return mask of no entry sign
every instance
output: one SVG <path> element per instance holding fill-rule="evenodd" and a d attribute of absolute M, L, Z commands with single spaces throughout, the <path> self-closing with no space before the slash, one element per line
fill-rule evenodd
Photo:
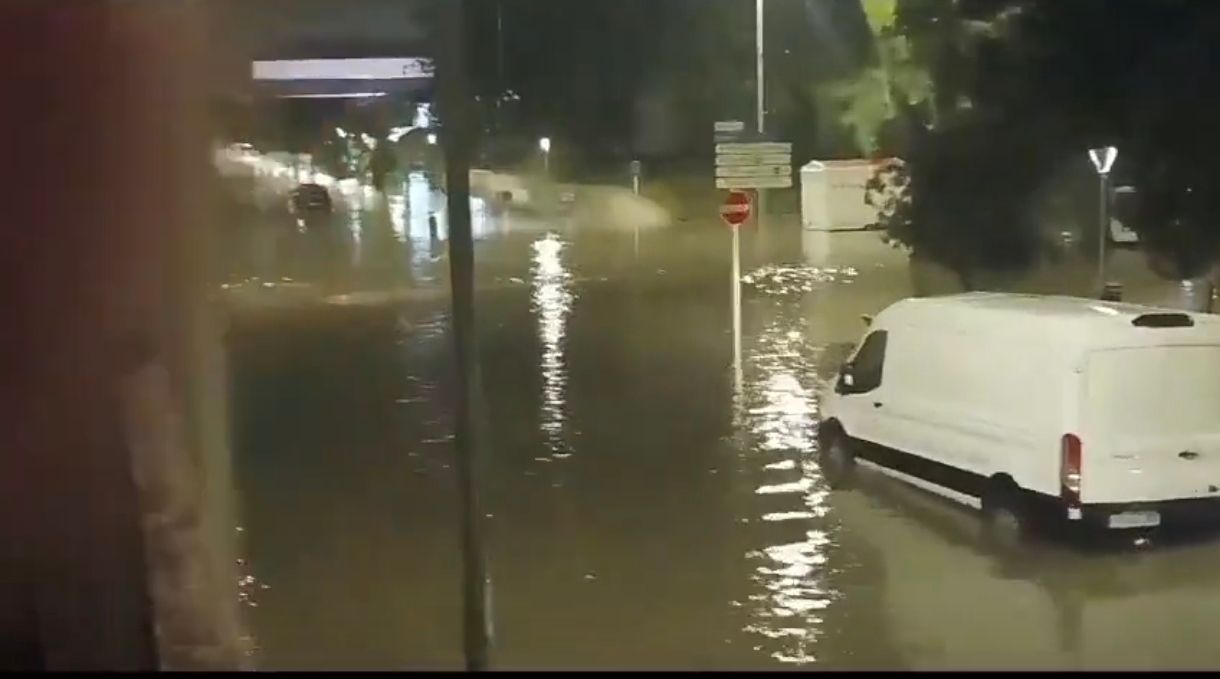
<path fill-rule="evenodd" d="M 750 198 L 746 193 L 739 191 L 730 191 L 727 195 L 724 202 L 720 208 L 720 214 L 725 223 L 732 228 L 736 228 L 749 219 L 751 212 L 751 205 Z"/>

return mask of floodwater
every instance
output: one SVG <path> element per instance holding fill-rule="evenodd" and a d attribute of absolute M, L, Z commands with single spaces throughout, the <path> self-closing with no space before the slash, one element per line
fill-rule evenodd
<path fill-rule="evenodd" d="M 787 219 L 744 234 L 744 387 L 737 395 L 732 384 L 727 232 L 712 219 L 642 233 L 637 256 L 631 228 L 599 228 L 597 213 L 545 220 L 481 209 L 476 216 L 479 332 L 490 465 L 485 476 L 496 636 L 493 664 L 500 668 L 1208 668 L 1220 666 L 1220 649 L 1209 641 L 1220 619 L 1220 541 L 1207 538 L 1096 551 L 1041 543 L 1015 562 L 990 555 L 975 538 L 977 519 L 966 511 L 878 478 L 847 492 L 829 492 L 815 464 L 819 382 L 829 377 L 863 327 L 860 317 L 910 293 L 905 257 L 866 234 L 809 236 Z M 329 295 L 341 284 L 441 291 L 385 311 L 311 308 L 238 323 L 232 334 L 234 452 L 241 502 L 247 609 L 261 669 L 459 668 L 461 664 L 457 478 L 451 435 L 453 393 L 443 233 L 429 234 L 426 187 L 335 219 L 336 236 L 301 257 L 294 282 L 325 279 Z"/>

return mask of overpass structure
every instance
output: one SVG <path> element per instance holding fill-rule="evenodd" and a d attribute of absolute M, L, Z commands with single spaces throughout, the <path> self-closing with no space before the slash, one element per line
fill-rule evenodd
<path fill-rule="evenodd" d="M 376 98 L 393 94 L 422 95 L 430 92 L 434 76 L 434 66 L 431 58 L 413 57 L 393 57 L 387 58 L 302 59 L 254 60 L 250 70 L 255 96 L 278 98 Z"/>

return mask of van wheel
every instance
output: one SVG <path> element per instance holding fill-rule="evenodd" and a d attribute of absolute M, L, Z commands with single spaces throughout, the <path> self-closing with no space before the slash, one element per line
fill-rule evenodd
<path fill-rule="evenodd" d="M 845 433 L 835 432 L 825 439 L 820 451 L 820 465 L 825 479 L 832 490 L 850 487 L 855 471 L 855 453 L 850 439 Z"/>
<path fill-rule="evenodd" d="M 1002 554 L 1012 554 L 1018 552 L 1023 546 L 1026 540 L 1028 529 L 1027 520 L 1020 506 L 1019 495 L 1011 488 L 995 488 L 983 499 L 984 540 L 989 547 Z"/>

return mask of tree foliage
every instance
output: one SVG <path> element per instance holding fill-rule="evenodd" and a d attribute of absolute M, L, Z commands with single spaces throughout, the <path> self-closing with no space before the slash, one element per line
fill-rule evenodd
<path fill-rule="evenodd" d="M 1195 275 L 1212 263 L 1220 251 L 1220 227 L 1211 225 L 1217 172 L 1213 158 L 1220 149 L 1220 133 L 1215 130 L 1216 101 L 1201 85 L 1220 65 L 1220 45 L 1213 37 L 1220 26 L 1220 3 L 1198 0 L 896 0 L 890 24 L 869 17 L 881 40 L 889 33 L 906 38 L 905 60 L 929 73 L 929 91 L 898 102 L 886 113 L 903 128 L 905 143 L 896 150 L 905 163 L 877 177 L 871 187 L 897 189 L 883 211 L 883 224 L 893 238 L 963 273 L 982 268 L 1011 268 L 1029 264 L 1037 255 L 1041 241 L 1038 202 L 1065 167 L 1088 171 L 1085 150 L 1108 143 L 1120 148 L 1120 167 L 1140 197 L 1133 225 L 1167 275 Z M 887 75 L 890 91 L 906 91 L 899 78 Z"/>

